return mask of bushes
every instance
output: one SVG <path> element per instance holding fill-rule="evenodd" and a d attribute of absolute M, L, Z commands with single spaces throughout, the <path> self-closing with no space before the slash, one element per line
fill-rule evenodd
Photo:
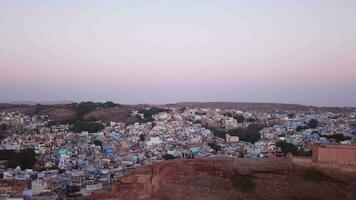
<path fill-rule="evenodd" d="M 318 125 L 318 121 L 316 119 L 312 119 L 308 122 L 308 126 L 313 129 L 317 127 Z"/>
<path fill-rule="evenodd" d="M 152 107 L 154 108 L 144 109 L 143 109 L 138 112 L 144 115 L 144 118 L 152 118 L 152 116 L 161 112 L 165 112 L 168 110 L 164 109 L 158 108 Z"/>
<path fill-rule="evenodd" d="M 337 141 L 335 142 L 340 142 L 346 140 L 351 140 L 352 138 L 348 136 L 345 136 L 342 134 L 326 135 L 321 135 L 319 134 L 320 137 L 326 137 L 328 139 L 333 139 Z"/>
<path fill-rule="evenodd" d="M 281 148 L 281 149 L 284 154 L 291 153 L 295 156 L 312 156 L 312 151 L 308 151 L 298 150 L 297 146 L 291 143 L 288 143 L 284 141 L 278 141 L 276 144 L 276 146 Z"/>
<path fill-rule="evenodd" d="M 83 132 L 81 131 L 96 132 L 101 131 L 104 127 L 105 126 L 100 123 L 92 122 L 76 121 L 78 122 L 75 122 L 72 128 L 72 131 L 78 133 Z"/>
<path fill-rule="evenodd" d="M 248 127 L 244 129 L 240 128 L 228 131 L 212 127 L 209 127 L 205 125 L 204 127 L 210 130 L 215 135 L 213 136 L 219 137 L 225 139 L 226 134 L 228 134 L 232 136 L 238 136 L 240 140 L 240 141 L 251 142 L 249 143 L 254 143 L 259 140 L 260 140 L 261 134 L 258 132 L 265 127 L 265 125 L 255 123 L 257 124 L 250 124 Z"/>
<path fill-rule="evenodd" d="M 215 143 L 216 142 L 210 142 L 212 143 L 208 143 L 208 146 L 215 150 L 215 152 L 217 152 L 221 150 L 221 146 Z"/>
<path fill-rule="evenodd" d="M 233 117 L 235 118 L 233 119 L 236 119 L 238 123 L 240 123 L 244 122 L 245 119 L 243 115 L 237 115 Z"/>
<path fill-rule="evenodd" d="M 251 176 L 247 175 L 235 174 L 230 179 L 232 183 L 233 187 L 238 189 L 242 192 L 247 192 L 251 191 L 255 188 L 256 184 Z"/>
<path fill-rule="evenodd" d="M 146 135 L 145 134 L 141 134 L 139 135 L 140 141 L 144 142 L 146 138 Z"/>
<path fill-rule="evenodd" d="M 224 115 L 229 117 L 233 117 L 238 123 L 241 123 L 245 121 L 245 119 L 243 115 L 239 114 L 233 114 L 229 112 L 227 113 L 224 114 Z"/>
<path fill-rule="evenodd" d="M 77 111 L 76 111 L 78 116 L 83 116 L 88 113 L 96 109 L 97 108 L 97 104 L 92 102 L 82 102 L 77 105 Z"/>
<path fill-rule="evenodd" d="M 33 167 L 36 162 L 35 153 L 33 149 L 24 149 L 17 152 L 13 152 L 13 156 L 6 162 L 6 166 L 9 168 L 15 168 L 20 165 L 21 169 L 29 169 L 33 168 Z"/>
<path fill-rule="evenodd" d="M 5 123 L 1 123 L 0 126 L 0 133 L 3 132 L 5 132 L 7 129 L 8 128 L 6 124 Z"/>
<path fill-rule="evenodd" d="M 265 127 L 261 124 L 251 124 L 245 129 L 241 129 L 241 128 L 233 130 L 228 132 L 231 136 L 238 136 L 240 140 L 240 141 L 251 142 L 249 143 L 254 143 L 259 140 L 260 140 L 261 134 L 258 132 Z"/>
<path fill-rule="evenodd" d="M 100 140 L 96 140 L 98 139 L 94 140 L 93 142 L 95 146 L 99 146 L 102 147 L 102 141 Z"/>
<path fill-rule="evenodd" d="M 171 160 L 176 159 L 176 157 L 170 154 L 166 154 L 162 155 L 162 158 L 165 160 Z"/>
<path fill-rule="evenodd" d="M 17 153 L 13 150 L 0 150 L 0 160 L 8 160 L 12 158 Z"/>
<path fill-rule="evenodd" d="M 315 169 L 308 169 L 304 171 L 304 180 L 308 181 L 317 182 L 318 182 L 327 177 L 323 172 Z"/>

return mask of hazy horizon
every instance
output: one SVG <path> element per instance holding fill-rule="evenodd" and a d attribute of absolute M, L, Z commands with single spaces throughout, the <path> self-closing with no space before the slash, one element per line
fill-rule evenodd
<path fill-rule="evenodd" d="M 356 2 L 351 0 L 331 1 L 314 0 L 284 1 L 280 0 L 264 1 L 156 1 L 150 2 L 128 1 L 34 1 L 0 0 L 0 102 L 23 101 L 113 101 L 126 104 L 136 104 L 140 103 L 157 104 L 191 101 L 210 102 L 214 101 L 288 103 L 321 106 L 356 106 L 356 25 Z"/>

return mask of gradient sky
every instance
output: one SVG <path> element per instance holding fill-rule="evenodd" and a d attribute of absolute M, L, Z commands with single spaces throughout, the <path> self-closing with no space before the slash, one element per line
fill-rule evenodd
<path fill-rule="evenodd" d="M 28 101 L 85 100 L 103 101 L 110 100 L 122 103 L 168 103 L 180 101 L 237 101 L 297 103 L 310 105 L 333 106 L 356 106 L 356 0 L 272 0 L 268 1 L 260 0 L 231 1 L 217 0 L 138 1 L 130 0 L 94 1 L 0 0 L 0 102 L 26 100 Z"/>

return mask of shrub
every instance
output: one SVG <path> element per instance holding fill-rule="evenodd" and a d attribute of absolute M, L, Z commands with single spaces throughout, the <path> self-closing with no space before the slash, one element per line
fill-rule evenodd
<path fill-rule="evenodd" d="M 146 136 L 144 135 L 146 134 L 141 134 L 139 135 L 140 141 L 144 142 L 142 141 L 145 141 Z"/>
<path fill-rule="evenodd" d="M 88 113 L 96 109 L 97 108 L 97 104 L 93 102 L 82 102 L 77 105 L 77 115 L 79 116 L 83 116 Z"/>
<path fill-rule="evenodd" d="M 251 191 L 255 188 L 256 184 L 253 180 L 253 178 L 252 177 L 247 175 L 235 174 L 230 179 L 234 188 L 238 188 L 241 192 L 247 192 Z"/>
<path fill-rule="evenodd" d="M 7 129 L 7 125 L 3 123 L 1 123 L 0 126 L 0 132 L 5 132 Z"/>
<path fill-rule="evenodd" d="M 176 159 L 176 157 L 170 154 L 165 154 L 161 157 L 165 160 L 171 160 Z"/>
<path fill-rule="evenodd" d="M 304 171 L 304 180 L 316 182 L 322 181 L 321 180 L 326 177 L 326 175 L 321 171 L 314 169 L 308 169 Z"/>
<path fill-rule="evenodd" d="M 104 127 L 105 126 L 100 123 L 92 122 L 76 121 L 78 122 L 75 122 L 72 128 L 72 131 L 78 133 L 83 132 L 81 131 L 95 132 L 101 131 Z"/>
<path fill-rule="evenodd" d="M 244 122 L 245 119 L 243 115 L 237 115 L 233 117 L 238 121 L 236 122 L 240 123 Z"/>
<path fill-rule="evenodd" d="M 21 169 L 32 169 L 34 164 L 36 163 L 35 153 L 33 149 L 23 149 L 16 153 L 7 161 L 6 166 L 9 168 L 15 168 L 20 165 Z"/>
<path fill-rule="evenodd" d="M 318 125 L 318 121 L 316 119 L 312 119 L 308 122 L 308 126 L 311 128 L 316 128 Z"/>

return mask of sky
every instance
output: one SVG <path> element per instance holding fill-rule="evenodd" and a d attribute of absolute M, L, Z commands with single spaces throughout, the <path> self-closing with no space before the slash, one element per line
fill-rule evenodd
<path fill-rule="evenodd" d="M 356 106 L 356 0 L 247 0 L 243 1 L 237 0 L 174 0 L 166 1 L 112 0 L 102 1 L 80 0 L 76 1 L 64 0 L 0 0 L 0 102 L 19 101 L 57 101 L 61 100 L 82 101 L 112 101 L 129 104 L 144 103 L 172 103 L 182 101 L 227 101 L 293 103 L 322 106 Z"/>

